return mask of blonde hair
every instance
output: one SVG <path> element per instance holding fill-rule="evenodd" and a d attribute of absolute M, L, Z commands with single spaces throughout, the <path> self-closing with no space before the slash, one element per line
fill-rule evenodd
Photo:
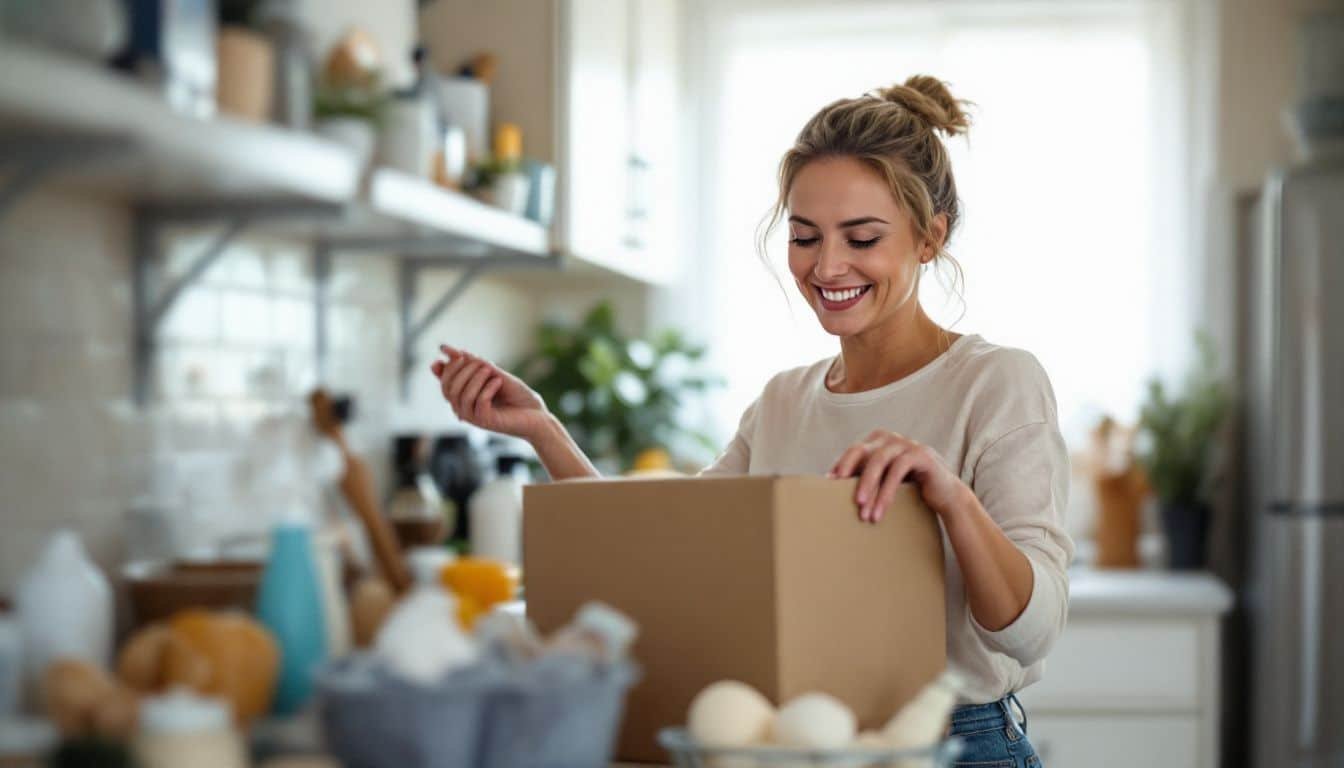
<path fill-rule="evenodd" d="M 778 170 L 779 194 L 758 235 L 758 253 L 767 264 L 766 247 L 769 236 L 783 216 L 789 192 L 799 171 L 812 160 L 828 157 L 853 157 L 868 164 L 882 175 L 899 205 L 910 216 L 917 238 L 933 240 L 932 223 L 938 214 L 946 215 L 947 231 L 933 262 L 948 261 L 954 268 L 953 291 L 964 278 L 960 265 L 944 248 L 960 219 L 960 208 L 949 156 L 937 133 L 950 137 L 966 134 L 970 124 L 966 101 L 955 99 L 944 82 L 927 75 L 914 75 L 901 84 L 875 90 L 856 98 L 838 100 L 821 109 L 804 125 L 791 148 L 782 157 Z"/>

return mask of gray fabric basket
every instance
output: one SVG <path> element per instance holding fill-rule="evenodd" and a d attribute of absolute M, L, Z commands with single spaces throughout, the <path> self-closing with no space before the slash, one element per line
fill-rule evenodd
<path fill-rule="evenodd" d="M 487 719 L 480 765 L 484 768 L 574 768 L 606 765 L 609 761 L 623 710 L 625 693 L 639 676 L 633 664 L 601 667 L 578 679 L 554 675 L 542 665 L 535 664 L 525 668 L 493 696 Z"/>
<path fill-rule="evenodd" d="M 609 760 L 627 689 L 638 676 L 631 664 L 600 668 L 587 675 L 559 674 L 543 661 L 513 669 L 491 660 L 451 673 L 433 688 L 410 684 L 374 668 L 367 657 L 355 656 L 329 664 L 318 676 L 319 704 L 326 746 L 345 768 L 448 768 L 452 767 L 513 768 L 588 768 L 605 765 Z"/>

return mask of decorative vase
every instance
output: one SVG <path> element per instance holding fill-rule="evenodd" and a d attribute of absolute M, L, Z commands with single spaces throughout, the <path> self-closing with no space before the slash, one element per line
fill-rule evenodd
<path fill-rule="evenodd" d="M 1201 570 L 1207 563 L 1206 553 L 1207 535 L 1210 513 L 1207 503 L 1193 504 L 1163 501 L 1161 505 L 1161 514 L 1168 545 L 1169 567 L 1173 570 Z"/>

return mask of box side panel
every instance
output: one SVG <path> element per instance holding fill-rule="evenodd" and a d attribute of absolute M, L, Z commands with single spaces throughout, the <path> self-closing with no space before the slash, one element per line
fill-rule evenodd
<path fill-rule="evenodd" d="M 563 626 L 585 601 L 603 600 L 633 618 L 641 628 L 633 651 L 644 675 L 630 695 L 617 753 L 620 760 L 666 761 L 666 754 L 654 741 L 659 728 L 684 723 L 690 699 L 706 684 L 724 678 L 738 679 L 766 690 L 777 689 L 776 647 L 770 503 L 771 483 L 763 478 L 599 483 L 566 483 L 529 487 L 525 493 L 524 575 L 528 616 L 546 633 Z"/>
<path fill-rule="evenodd" d="M 817 690 L 835 695 L 854 709 L 863 728 L 880 727 L 925 684 L 938 675 L 946 665 L 946 634 L 943 548 L 936 515 L 924 505 L 913 485 L 903 488 L 883 520 L 876 525 L 860 522 L 852 499 L 856 481 L 818 478 L 780 478 L 776 490 L 776 575 L 782 699 Z"/>

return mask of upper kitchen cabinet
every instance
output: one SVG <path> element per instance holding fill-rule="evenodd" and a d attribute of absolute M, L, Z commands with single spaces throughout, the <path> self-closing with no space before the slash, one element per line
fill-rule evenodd
<path fill-rule="evenodd" d="M 516 123 L 522 131 L 524 154 L 554 164 L 557 169 L 555 240 L 579 271 L 614 273 L 649 285 L 670 282 L 677 272 L 676 223 L 680 188 L 676 172 L 678 156 L 678 13 L 676 0 L 500 0 L 486 4 L 471 0 L 434 0 L 421 10 L 420 32 L 438 70 L 450 74 L 475 53 L 490 52 L 498 58 L 491 89 L 491 121 Z"/>

